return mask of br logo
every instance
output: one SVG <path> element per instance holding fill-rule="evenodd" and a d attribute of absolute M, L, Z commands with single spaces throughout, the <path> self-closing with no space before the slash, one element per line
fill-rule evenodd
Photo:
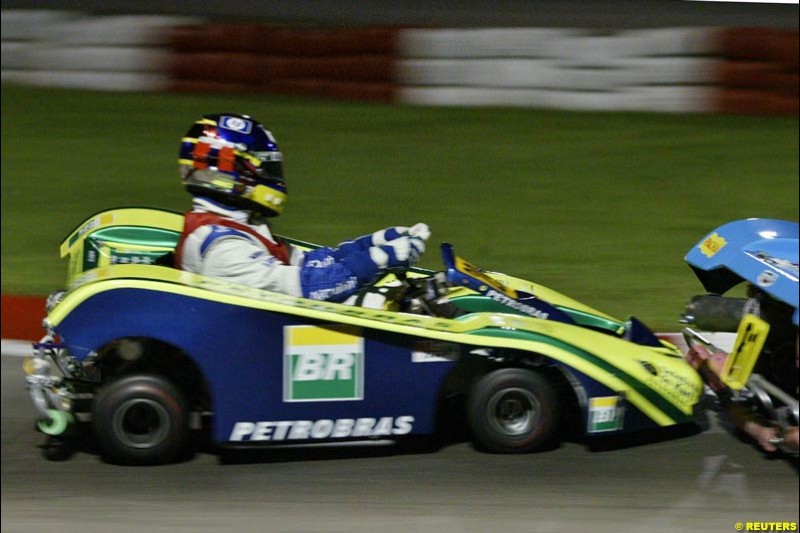
<path fill-rule="evenodd" d="M 288 402 L 317 401 L 363 400 L 363 384 L 364 364 L 363 341 L 358 328 L 336 325 L 326 327 L 308 326 L 288 326 L 284 328 L 284 344 L 283 399 Z"/>

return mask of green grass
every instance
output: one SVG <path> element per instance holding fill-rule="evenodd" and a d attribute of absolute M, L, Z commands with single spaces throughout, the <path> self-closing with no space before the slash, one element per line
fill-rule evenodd
<path fill-rule="evenodd" d="M 67 232 L 94 211 L 121 205 L 150 205 L 183 210 L 191 203 L 177 180 L 177 152 L 180 138 L 195 119 L 205 113 L 230 111 L 248 113 L 265 122 L 277 136 L 284 155 L 291 196 L 286 212 L 274 222 L 276 232 L 328 245 L 389 225 L 427 222 L 433 230 L 432 243 L 451 241 L 459 254 L 485 268 L 533 279 L 621 318 L 633 313 L 658 329 L 676 329 L 678 316 L 689 296 L 703 291 L 682 259 L 687 250 L 708 231 L 723 223 L 748 216 L 798 220 L 798 120 L 785 118 L 566 112 L 518 109 L 434 108 L 325 101 L 269 96 L 125 94 L 23 88 L 2 86 L 2 293 L 45 294 L 63 286 L 67 266 L 58 258 L 58 245 Z M 436 244 L 431 244 L 420 266 L 436 268 L 440 265 Z"/>

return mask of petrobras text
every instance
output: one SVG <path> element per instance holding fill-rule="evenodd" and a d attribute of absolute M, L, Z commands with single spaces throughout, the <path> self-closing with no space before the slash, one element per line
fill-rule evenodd
<path fill-rule="evenodd" d="M 272 441 L 367 437 L 389 437 L 409 434 L 413 429 L 414 416 L 372 418 L 368 417 L 354 419 L 342 418 L 338 419 L 265 421 L 253 422 L 239 422 L 235 423 L 230 435 L 229 441 Z"/>
<path fill-rule="evenodd" d="M 549 315 L 549 313 L 540 310 L 511 298 L 494 290 L 489 290 L 486 294 L 486 296 L 498 302 L 525 313 L 536 318 L 547 319 Z"/>
<path fill-rule="evenodd" d="M 327 300 L 333 297 L 356 289 L 358 285 L 354 275 L 347 280 L 339 283 L 333 287 L 311 291 L 308 297 L 315 300 Z"/>

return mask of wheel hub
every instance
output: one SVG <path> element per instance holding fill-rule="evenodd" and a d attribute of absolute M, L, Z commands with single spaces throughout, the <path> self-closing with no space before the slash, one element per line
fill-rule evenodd
<path fill-rule="evenodd" d="M 487 412 L 490 424 L 497 431 L 506 435 L 514 436 L 526 434 L 539 423 L 540 415 L 540 405 L 536 397 L 530 391 L 519 388 L 510 388 L 496 392 L 490 399 L 487 405 Z"/>
<path fill-rule="evenodd" d="M 113 428 L 120 441 L 126 445 L 135 448 L 149 448 L 158 445 L 166 438 L 169 428 L 169 416 L 165 408 L 157 402 L 149 399 L 131 399 L 120 406 L 113 416 Z"/>

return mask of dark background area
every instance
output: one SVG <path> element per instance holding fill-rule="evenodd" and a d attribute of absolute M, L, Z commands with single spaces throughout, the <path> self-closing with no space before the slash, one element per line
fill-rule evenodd
<path fill-rule="evenodd" d="M 25 8 L 69 10 L 111 14 L 130 13 L 157 13 L 189 15 L 203 18 L 257 20 L 277 23 L 343 25 L 482 26 L 533 26 L 607 28 L 644 28 L 676 26 L 762 26 L 797 29 L 799 9 L 797 4 L 769 4 L 738 2 L 709 2 L 678 0 L 510 0 L 495 2 L 475 0 L 442 0 L 427 2 L 372 0 L 365 2 L 344 2 L 332 0 L 294 0 L 274 1 L 252 0 L 229 1 L 223 0 L 175 0 L 167 3 L 162 0 L 72 0 L 67 3 L 62 0 L 2 0 L 2 9 Z"/>

